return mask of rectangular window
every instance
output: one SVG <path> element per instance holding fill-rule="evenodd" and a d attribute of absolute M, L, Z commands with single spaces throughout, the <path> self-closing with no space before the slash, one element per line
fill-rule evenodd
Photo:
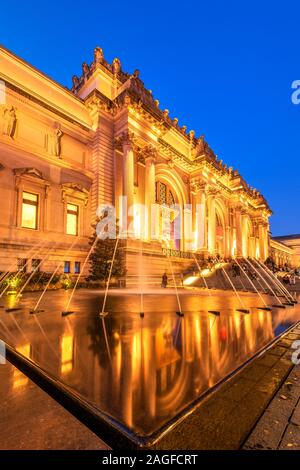
<path fill-rule="evenodd" d="M 38 204 L 38 195 L 23 191 L 22 200 L 22 217 L 21 224 L 23 228 L 37 229 Z"/>
<path fill-rule="evenodd" d="M 65 261 L 64 264 L 64 272 L 65 274 L 69 274 L 70 272 L 70 261 Z"/>
<path fill-rule="evenodd" d="M 39 259 L 32 259 L 32 271 L 39 272 L 40 270 L 41 260 Z"/>
<path fill-rule="evenodd" d="M 80 274 L 80 262 L 76 261 L 75 260 L 74 269 L 74 273 L 76 274 Z"/>
<path fill-rule="evenodd" d="M 18 257 L 17 263 L 17 267 L 18 271 L 26 272 L 27 270 L 27 261 L 28 261 L 27 259 L 19 258 Z"/>
<path fill-rule="evenodd" d="M 76 205 L 67 203 L 67 218 L 66 233 L 70 235 L 78 235 L 78 221 L 79 207 Z"/>

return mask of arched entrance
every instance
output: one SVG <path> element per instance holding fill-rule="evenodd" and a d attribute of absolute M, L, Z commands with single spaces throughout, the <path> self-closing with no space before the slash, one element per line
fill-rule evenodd
<path fill-rule="evenodd" d="M 165 241 L 170 249 L 180 250 L 180 234 L 181 230 L 180 225 L 180 211 L 176 194 L 171 186 L 164 181 L 158 180 L 156 183 L 156 203 L 160 205 L 159 224 L 159 238 Z"/>

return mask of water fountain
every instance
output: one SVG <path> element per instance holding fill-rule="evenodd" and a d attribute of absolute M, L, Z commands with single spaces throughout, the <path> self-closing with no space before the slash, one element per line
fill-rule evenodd
<path fill-rule="evenodd" d="M 108 278 L 106 285 L 104 298 L 103 302 L 102 309 L 99 315 L 102 317 L 107 316 L 109 312 L 105 312 L 106 303 L 109 289 L 112 273 L 113 265 L 114 263 L 117 250 L 119 241 L 119 237 L 117 237 L 113 253 L 113 256 L 110 265 L 109 273 Z"/>
<path fill-rule="evenodd" d="M 34 308 L 30 310 L 30 314 L 34 314 L 38 312 L 42 312 L 44 310 L 38 310 L 38 307 L 47 290 L 53 279 L 58 272 L 61 267 L 63 266 L 64 262 L 65 261 L 61 261 L 57 266 L 56 268 L 50 277 L 42 293 L 38 299 Z M 75 240 L 72 244 L 68 251 L 67 251 L 66 255 L 68 255 L 74 247 L 77 242 L 77 240 Z"/>
<path fill-rule="evenodd" d="M 246 308 L 246 307 L 239 294 L 231 279 L 226 271 L 222 265 L 221 269 L 224 274 L 232 287 L 241 305 L 241 308 L 235 309 L 238 311 L 242 313 L 250 313 L 250 310 Z"/>
<path fill-rule="evenodd" d="M 85 259 L 83 264 L 82 269 L 76 280 L 75 284 L 73 288 L 70 296 L 65 309 L 66 310 L 62 311 L 62 316 L 66 316 L 74 313 L 74 311 L 70 310 L 69 309 L 76 289 L 83 272 L 90 256 L 98 240 L 97 236 L 92 244 L 90 249 Z"/>
<path fill-rule="evenodd" d="M 140 256 L 139 261 L 140 279 L 139 278 L 140 286 L 140 318 L 144 318 L 145 315 L 144 310 L 144 303 L 143 284 L 143 279 L 144 279 L 142 271 L 143 252 L 143 241 L 141 240 Z"/>
<path fill-rule="evenodd" d="M 182 311 L 181 304 L 179 296 L 178 289 L 176 281 L 173 267 L 170 256 L 169 241 L 166 239 L 164 240 L 167 247 L 166 254 L 167 252 L 167 257 L 169 264 L 172 276 L 175 292 L 176 297 L 178 306 L 178 311 L 176 311 L 176 314 L 181 317 L 185 315 L 184 314 Z"/>
<path fill-rule="evenodd" d="M 22 287 L 20 291 L 17 295 L 17 301 L 19 301 L 20 297 L 21 297 L 24 290 L 27 286 L 34 275 L 39 269 L 42 264 L 46 259 L 50 253 L 50 252 L 52 249 L 52 248 L 48 250 L 45 256 L 44 256 L 33 270 L 27 280 Z"/>
<path fill-rule="evenodd" d="M 261 294 L 255 285 L 252 281 L 250 277 L 247 273 L 243 268 L 238 260 L 238 259 L 235 260 L 239 266 L 241 270 L 244 274 L 249 282 L 252 286 L 262 301 L 264 305 L 263 307 L 256 307 L 260 310 L 270 311 L 272 310 L 271 307 L 268 306 L 265 301 Z"/>
<path fill-rule="evenodd" d="M 112 360 L 110 350 L 108 339 L 106 328 L 105 321 L 105 319 L 103 315 L 101 319 L 102 323 L 103 329 L 105 340 L 107 351 L 110 362 L 110 364 Z"/>
<path fill-rule="evenodd" d="M 37 254 L 42 247 L 47 243 L 44 239 L 43 241 L 41 241 L 27 252 L 26 251 L 27 260 L 22 270 L 17 271 L 17 273 L 11 279 L 8 279 L 11 274 L 11 273 L 10 269 L 1 280 L 1 284 L 2 283 L 6 280 L 7 280 L 7 284 L 4 288 L 0 294 L 0 298 L 5 294 L 13 283 L 16 283 L 17 279 L 21 279 L 25 276 L 27 267 L 28 267 L 30 262 L 30 258 L 33 256 L 37 256 Z M 10 265 L 11 270 L 15 267 L 15 262 Z"/>
<path fill-rule="evenodd" d="M 288 303 L 285 305 L 293 305 L 294 303 L 294 299 L 291 294 L 280 281 L 278 280 L 274 274 L 267 266 L 260 263 L 261 266 L 270 277 L 279 290 L 283 293 L 283 296 L 287 299 Z"/>
<path fill-rule="evenodd" d="M 280 308 L 284 309 L 287 308 L 283 304 L 280 299 L 277 295 L 272 287 L 266 280 L 255 266 L 256 265 L 252 264 L 255 263 L 259 266 L 260 266 L 255 259 L 252 259 L 253 263 L 252 263 L 251 262 L 251 267 L 253 268 L 256 273 L 267 287 L 271 292 L 276 299 L 278 303 L 279 304 L 273 304 L 272 307 L 276 308 Z M 247 261 L 250 263 L 248 260 Z"/>
<path fill-rule="evenodd" d="M 264 264 L 255 260 L 255 262 L 264 273 L 266 276 L 270 281 L 278 292 L 277 294 L 277 298 L 282 297 L 286 299 L 288 301 L 284 303 L 282 301 L 281 303 L 282 307 L 279 308 L 284 308 L 287 306 L 293 306 L 294 302 L 290 301 L 293 299 L 289 293 L 287 295 L 284 291 L 284 288 L 274 275 L 271 276 L 268 270 Z"/>
<path fill-rule="evenodd" d="M 210 297 L 212 297 L 212 294 L 210 290 L 208 289 L 208 285 L 206 281 L 205 277 L 202 273 L 202 271 L 198 261 L 194 253 L 193 252 L 193 257 L 197 266 L 199 273 L 199 274 L 201 277 L 208 292 Z M 209 310 L 208 312 L 214 315 L 219 316 L 220 316 L 220 311 L 214 310 Z"/>

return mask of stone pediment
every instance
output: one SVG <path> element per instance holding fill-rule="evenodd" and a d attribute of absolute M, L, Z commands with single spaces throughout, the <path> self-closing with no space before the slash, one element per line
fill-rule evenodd
<path fill-rule="evenodd" d="M 66 200 L 66 196 L 72 196 L 78 199 L 83 201 L 85 206 L 87 205 L 89 194 L 89 190 L 85 188 L 85 187 L 78 183 L 75 183 L 71 182 L 69 183 L 64 183 L 61 185 L 62 191 L 62 201 L 65 202 Z"/>
<path fill-rule="evenodd" d="M 35 168 L 15 168 L 13 171 L 15 175 L 20 177 L 25 176 L 29 176 L 37 178 L 41 180 L 46 181 L 41 172 Z"/>
<path fill-rule="evenodd" d="M 62 189 L 64 190 L 68 190 L 84 193 L 82 194 L 87 195 L 89 194 L 89 190 L 87 189 L 82 185 L 78 183 L 74 183 L 70 182 L 71 183 L 63 183 L 62 185 Z"/>

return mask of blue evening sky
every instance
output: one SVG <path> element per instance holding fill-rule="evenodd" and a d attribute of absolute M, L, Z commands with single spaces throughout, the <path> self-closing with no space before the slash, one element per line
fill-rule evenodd
<path fill-rule="evenodd" d="M 178 117 L 179 123 L 195 130 L 198 136 L 203 133 L 218 157 L 230 166 L 237 168 L 249 184 L 259 189 L 265 196 L 274 212 L 271 222 L 273 235 L 300 233 L 299 184 L 300 170 L 299 147 L 300 125 L 300 107 L 291 103 L 291 83 L 300 78 L 299 39 L 300 2 L 252 1 L 157 1 L 84 1 L 54 0 L 50 2 L 29 0 L 25 2 L 12 0 L 1 3 L 0 29 L 0 43 L 64 85 L 70 86 L 72 74 L 80 74 L 82 61 L 92 61 L 94 46 L 102 46 L 107 61 L 119 56 L 124 70 L 130 72 L 137 68 L 141 73 L 141 78 L 159 101 L 162 108 L 169 108 L 171 117 Z"/>

